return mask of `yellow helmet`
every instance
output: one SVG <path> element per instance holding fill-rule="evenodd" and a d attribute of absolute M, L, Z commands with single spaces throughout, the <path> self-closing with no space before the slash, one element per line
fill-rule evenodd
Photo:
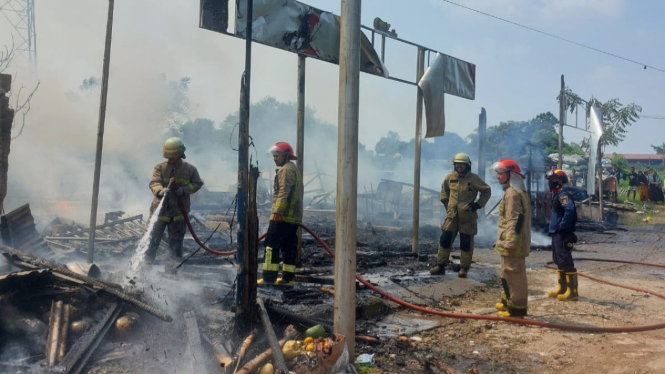
<path fill-rule="evenodd" d="M 174 157 L 178 157 L 185 158 L 185 154 L 184 153 L 186 149 L 181 139 L 176 137 L 173 137 L 166 140 L 163 147 L 163 154 L 164 158 Z"/>
<path fill-rule="evenodd" d="M 469 165 L 471 165 L 471 160 L 469 156 L 467 154 L 463 153 L 457 153 L 453 158 L 453 163 L 465 163 Z"/>

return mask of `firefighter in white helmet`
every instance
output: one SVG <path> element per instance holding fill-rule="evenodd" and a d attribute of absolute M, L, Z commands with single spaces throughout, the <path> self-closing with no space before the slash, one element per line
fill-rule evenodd
<path fill-rule="evenodd" d="M 146 262 L 150 263 L 154 261 L 164 230 L 168 227 L 169 258 L 173 260 L 182 257 L 184 236 L 186 232 L 186 226 L 180 202 L 181 199 L 184 204 L 185 209 L 190 210 L 190 195 L 199 190 L 204 184 L 200 177 L 196 167 L 184 161 L 186 149 L 181 139 L 174 137 L 167 139 L 163 147 L 163 155 L 167 160 L 158 164 L 154 167 L 152 176 L 149 186 L 154 196 L 150 210 L 151 214 L 158 214 L 158 219 L 151 233 L 150 245 L 146 253 Z M 161 199 L 165 199 L 160 212 L 156 211 Z"/>
<path fill-rule="evenodd" d="M 290 161 L 298 159 L 289 143 L 283 142 L 278 142 L 269 150 L 278 169 L 277 169 L 274 183 L 271 214 L 265 245 L 265 249 L 263 269 L 263 277 L 258 283 L 276 283 L 292 285 L 295 278 L 297 255 L 297 233 L 298 227 L 302 220 L 301 212 L 302 202 L 299 191 L 302 183 L 301 174 L 296 165 Z M 283 261 L 282 266 L 282 278 L 278 279 L 280 252 Z"/>
<path fill-rule="evenodd" d="M 477 175 L 471 172 L 471 159 L 466 153 L 457 153 L 453 159 L 454 170 L 446 176 L 442 184 L 440 198 L 446 209 L 448 215 L 441 228 L 442 232 L 437 258 L 437 265 L 430 269 L 430 273 L 443 275 L 448 261 L 454 240 L 458 233 L 460 234 L 460 270 L 457 276 L 465 278 L 471 265 L 474 245 L 473 240 L 477 232 L 477 223 L 478 217 L 477 210 L 485 206 L 491 196 L 491 188 Z"/>

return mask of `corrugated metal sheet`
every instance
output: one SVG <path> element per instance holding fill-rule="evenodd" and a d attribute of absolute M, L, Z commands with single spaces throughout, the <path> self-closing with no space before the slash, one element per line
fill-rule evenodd
<path fill-rule="evenodd" d="M 0 217 L 0 234 L 4 244 L 29 253 L 37 254 L 49 253 L 50 249 L 36 231 L 33 217 L 28 203 L 13 211 Z"/>

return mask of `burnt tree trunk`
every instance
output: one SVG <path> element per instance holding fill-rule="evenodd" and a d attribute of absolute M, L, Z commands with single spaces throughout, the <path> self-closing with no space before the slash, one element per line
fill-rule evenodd
<path fill-rule="evenodd" d="M 10 84 L 5 84 L 5 82 L 10 81 L 12 76 L 0 75 L 0 79 L 4 83 L 0 85 L 0 212 L 4 213 L 4 200 L 7 194 L 8 170 L 9 164 L 8 160 L 10 151 L 11 137 L 11 133 L 14 116 L 14 110 L 9 107 L 9 99 L 6 95 L 10 88 Z"/>

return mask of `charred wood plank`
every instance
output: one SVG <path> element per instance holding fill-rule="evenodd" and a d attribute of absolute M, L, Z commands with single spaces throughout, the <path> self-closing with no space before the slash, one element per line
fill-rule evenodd
<path fill-rule="evenodd" d="M 11 255 L 9 261 L 16 262 L 15 256 L 27 263 L 45 269 L 49 269 L 53 272 L 81 281 L 88 285 L 106 292 L 120 299 L 132 304 L 161 319 L 167 322 L 173 321 L 172 317 L 156 307 L 134 297 L 122 291 L 118 285 L 101 281 L 90 277 L 78 274 L 69 270 L 66 266 L 44 260 L 13 248 L 4 245 L 0 245 L 0 251 Z"/>
<path fill-rule="evenodd" d="M 59 365 L 53 368 L 51 372 L 55 373 L 72 374 L 76 374 L 80 373 L 116 319 L 124 306 L 124 302 L 111 302 L 106 305 L 102 319 L 94 325 L 80 338 L 76 341 Z"/>
<path fill-rule="evenodd" d="M 62 317 L 63 305 L 62 301 L 52 301 L 51 310 L 49 320 L 49 332 L 46 345 L 46 354 L 47 366 L 51 367 L 58 363 L 58 352 L 61 338 L 62 322 L 63 321 Z"/>
<path fill-rule="evenodd" d="M 185 323 L 188 341 L 188 350 L 192 363 L 191 369 L 193 373 L 207 373 L 201 342 L 200 333 L 194 312 L 192 311 L 184 313 Z"/>
<path fill-rule="evenodd" d="M 278 340 L 271 323 L 268 313 L 265 308 L 262 298 L 257 298 L 257 302 L 259 314 L 272 351 L 274 363 L 278 374 L 285 374 L 289 373 L 287 365 L 281 349 L 281 345 Z"/>

